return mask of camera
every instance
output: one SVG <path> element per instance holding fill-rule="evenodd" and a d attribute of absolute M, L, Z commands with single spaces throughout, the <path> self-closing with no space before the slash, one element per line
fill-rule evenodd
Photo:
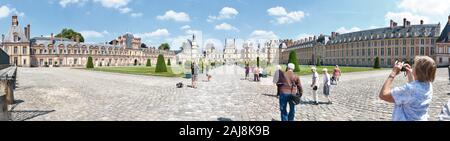
<path fill-rule="evenodd" d="M 402 62 L 403 64 L 403 66 L 401 70 L 402 72 L 406 72 L 406 65 L 410 63 L 408 62 Z"/>

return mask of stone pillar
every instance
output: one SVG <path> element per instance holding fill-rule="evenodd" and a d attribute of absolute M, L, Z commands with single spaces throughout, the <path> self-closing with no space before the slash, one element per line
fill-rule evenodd
<path fill-rule="evenodd" d="M 6 84 L 4 85 L 6 94 L 6 102 L 9 106 L 10 105 L 14 104 L 14 85 L 13 83 L 15 82 L 11 81 L 5 81 L 7 82 L 3 84 Z"/>
<path fill-rule="evenodd" d="M 8 121 L 10 116 L 8 110 L 8 105 L 6 101 L 6 96 L 4 92 L 5 91 L 0 91 L 0 121 Z M 0 90 L 3 89 L 4 89 L 4 85 L 0 85 Z"/>

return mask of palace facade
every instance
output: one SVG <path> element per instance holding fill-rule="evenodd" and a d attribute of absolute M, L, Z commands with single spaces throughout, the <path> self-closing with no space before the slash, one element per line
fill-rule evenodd
<path fill-rule="evenodd" d="M 52 32 L 51 37 L 37 37 L 31 38 L 31 26 L 27 25 L 24 30 L 19 26 L 19 22 L 17 16 L 12 16 L 12 24 L 7 35 L 2 37 L 1 48 L 10 56 L 9 59 L 10 64 L 22 67 L 82 67 L 86 66 L 88 57 L 91 56 L 95 66 L 121 66 L 142 65 L 146 64 L 147 59 L 151 59 L 152 63 L 156 63 L 157 56 L 160 54 L 164 54 L 166 60 L 176 57 L 174 52 L 158 50 L 153 47 L 145 48 L 141 47 L 141 38 L 136 38 L 131 34 L 126 34 L 115 39 L 108 43 L 102 44 L 81 43 L 78 36 L 74 39 L 60 38 L 55 38 Z"/>
<path fill-rule="evenodd" d="M 449 23 L 446 24 L 445 29 L 441 35 L 440 24 L 425 24 L 422 20 L 419 25 L 411 25 L 411 22 L 404 18 L 402 26 L 391 20 L 389 27 L 361 31 L 343 34 L 332 32 L 330 36 L 322 35 L 296 41 L 285 50 L 282 54 L 282 62 L 287 63 L 290 51 L 296 51 L 300 64 L 316 65 L 318 63 L 325 65 L 362 66 L 370 67 L 373 66 L 375 58 L 378 57 L 382 67 L 389 67 L 393 65 L 396 60 L 401 60 L 413 63 L 414 56 L 425 55 L 430 56 L 436 60 L 439 66 L 449 66 L 449 45 L 448 41 Z M 450 15 L 449 20 L 450 23 Z"/>

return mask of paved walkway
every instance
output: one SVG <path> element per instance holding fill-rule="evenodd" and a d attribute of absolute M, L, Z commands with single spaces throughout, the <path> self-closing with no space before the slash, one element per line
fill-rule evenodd
<path fill-rule="evenodd" d="M 279 113 L 278 100 L 275 96 L 275 88 L 271 83 L 271 78 L 262 79 L 262 82 L 251 82 L 243 79 L 243 69 L 236 66 L 222 66 L 211 71 L 213 77 L 211 82 L 203 82 L 206 78 L 201 74 L 198 89 L 187 88 L 175 89 L 175 84 L 179 82 L 190 84 L 190 79 L 142 76 L 100 72 L 94 72 L 83 70 L 64 68 L 18 68 L 18 87 L 16 94 L 17 104 L 12 107 L 14 120 L 90 120 L 115 120 L 126 121 L 131 120 L 172 121 L 176 120 L 187 121 L 215 121 L 219 120 L 246 121 L 271 121 L 280 119 Z M 340 85 L 332 89 L 332 96 L 335 101 L 333 105 L 322 104 L 313 106 L 310 102 L 311 98 L 310 82 L 310 75 L 301 77 L 305 92 L 304 101 L 297 109 L 297 120 L 307 121 L 350 120 L 390 120 L 393 105 L 380 101 L 377 96 L 380 88 L 389 71 L 383 71 L 361 72 L 344 74 Z M 449 98 L 449 89 L 446 69 L 439 69 L 437 79 L 434 85 L 434 98 L 430 111 L 431 119 L 436 120 L 442 104 Z M 397 87 L 406 80 L 402 77 L 394 82 Z M 319 98 L 325 102 L 324 97 Z"/>

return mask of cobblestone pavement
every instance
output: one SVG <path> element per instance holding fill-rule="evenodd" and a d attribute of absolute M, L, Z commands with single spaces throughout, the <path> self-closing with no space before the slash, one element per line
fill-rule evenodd
<path fill-rule="evenodd" d="M 186 87 L 181 89 L 175 88 L 175 84 L 179 82 L 190 85 L 190 80 L 181 78 L 173 78 L 142 76 L 101 72 L 93 72 L 84 70 L 64 68 L 18 68 L 18 87 L 15 94 L 17 104 L 10 107 L 13 115 L 13 120 L 27 120 L 40 121 L 44 120 L 69 121 L 98 121 L 126 121 L 130 120 L 135 121 L 216 121 L 272 121 L 280 119 L 278 101 L 275 95 L 276 88 L 271 84 L 271 78 L 263 78 L 261 82 L 253 82 L 243 79 L 243 69 L 236 66 L 222 66 L 211 71 L 213 77 L 211 82 L 204 82 L 204 74 L 199 79 L 198 90 Z M 389 75 L 389 70 L 352 73 L 344 74 L 339 86 L 332 88 L 332 97 L 335 103 L 331 105 L 324 104 L 316 105 L 311 104 L 311 89 L 306 86 L 310 86 L 310 76 L 301 76 L 302 81 L 305 91 L 302 104 L 297 107 L 296 119 L 304 121 L 367 121 L 390 120 L 392 111 L 393 105 L 382 101 L 378 99 L 378 93 L 384 80 Z M 449 94 L 448 75 L 446 69 L 439 69 L 437 79 L 434 85 L 434 96 L 430 111 L 431 120 L 436 120 L 443 104 L 450 98 Z M 404 77 L 400 77 L 395 82 L 395 87 L 406 81 Z M 325 102 L 325 98 L 321 95 L 320 100 Z"/>

